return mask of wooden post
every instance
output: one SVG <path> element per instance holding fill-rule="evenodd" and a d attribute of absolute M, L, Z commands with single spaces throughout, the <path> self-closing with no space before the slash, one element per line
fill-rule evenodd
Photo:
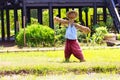
<path fill-rule="evenodd" d="M 86 12 L 86 26 L 88 26 L 88 12 Z"/>
<path fill-rule="evenodd" d="M 25 1 L 23 1 L 23 22 L 24 34 L 24 46 L 26 46 L 26 30 L 25 32 L 26 24 L 26 10 Z"/>
<path fill-rule="evenodd" d="M 82 7 L 80 7 L 79 10 L 79 20 L 81 24 L 81 25 L 85 25 L 83 20 L 82 19 Z"/>
<path fill-rule="evenodd" d="M 79 21 L 82 22 L 82 8 L 80 6 L 79 11 Z"/>
<path fill-rule="evenodd" d="M 58 8 L 58 17 L 62 18 L 61 17 L 61 8 Z"/>
<path fill-rule="evenodd" d="M 103 7 L 103 21 L 106 22 L 107 16 L 106 7 Z"/>
<path fill-rule="evenodd" d="M 14 8 L 14 23 L 15 29 L 14 27 L 15 33 L 15 34 L 18 32 L 17 28 L 18 30 L 17 26 L 18 28 L 17 24 L 18 20 L 18 15 L 17 8 Z"/>
<path fill-rule="evenodd" d="M 10 41 L 10 18 L 8 17 L 10 17 L 9 13 L 9 9 L 7 7 L 6 10 L 6 21 L 7 25 L 6 23 L 7 35 L 7 40 Z"/>
<path fill-rule="evenodd" d="M 27 13 L 26 16 L 28 17 L 26 19 L 27 23 L 31 23 L 31 19 L 30 16 L 31 18 L 30 12 L 30 8 L 28 8 L 26 9 Z"/>
<path fill-rule="evenodd" d="M 97 6 L 95 1 L 94 6 L 94 14 L 93 18 L 94 16 L 93 20 L 94 18 L 93 23 L 94 25 L 97 24 Z"/>
<path fill-rule="evenodd" d="M 2 36 L 2 41 L 5 41 L 5 34 L 4 21 L 4 9 L 1 9 L 1 22 L 2 30 L 1 28 Z"/>
<path fill-rule="evenodd" d="M 18 21 L 16 21 L 16 31 L 19 32 L 20 26 L 20 22 Z"/>
<path fill-rule="evenodd" d="M 49 26 L 53 29 L 54 29 L 53 16 L 53 12 L 52 3 L 49 3 L 49 23 L 50 21 Z"/>
<path fill-rule="evenodd" d="M 56 46 L 55 42 L 55 38 L 56 34 L 54 25 L 53 18 L 53 10 L 52 3 L 49 3 L 49 23 L 50 21 L 49 25 L 53 30 L 54 28 L 54 49 L 55 51 L 55 46 Z"/>
<path fill-rule="evenodd" d="M 42 15 L 43 17 L 42 13 L 42 9 L 40 8 L 39 7 L 37 12 L 38 12 L 37 16 L 38 14 L 38 21 L 41 25 L 43 23 L 42 20 Z"/>
<path fill-rule="evenodd" d="M 21 9 L 21 16 L 22 24 L 22 28 L 24 28 L 24 24 L 23 17 L 23 9 Z"/>
<path fill-rule="evenodd" d="M 85 15 L 85 20 L 86 18 L 85 22 L 86 20 L 86 26 L 88 26 L 88 17 L 89 7 L 85 7 L 84 9 Z"/>

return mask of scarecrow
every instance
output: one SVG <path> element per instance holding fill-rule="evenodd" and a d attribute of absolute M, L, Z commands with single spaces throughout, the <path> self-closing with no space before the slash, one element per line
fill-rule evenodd
<path fill-rule="evenodd" d="M 65 47 L 64 51 L 65 61 L 68 62 L 69 62 L 69 60 L 72 53 L 76 58 L 80 60 L 80 62 L 85 62 L 85 61 L 82 50 L 77 39 L 77 29 L 79 32 L 79 30 L 83 32 L 83 33 L 87 33 L 86 34 L 90 32 L 90 29 L 88 27 L 84 26 L 81 25 L 75 22 L 74 22 L 76 18 L 78 15 L 78 13 L 76 11 L 72 10 L 70 11 L 68 11 L 66 15 L 67 19 L 64 19 L 57 17 L 54 18 L 54 22 L 57 23 L 61 24 L 62 25 L 67 25 L 66 30 L 65 39 L 66 37 Z"/>

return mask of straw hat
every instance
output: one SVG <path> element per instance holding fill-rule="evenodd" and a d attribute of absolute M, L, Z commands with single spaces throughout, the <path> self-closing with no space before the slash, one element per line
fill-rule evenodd
<path fill-rule="evenodd" d="M 78 15 L 78 13 L 76 11 L 72 10 L 70 11 L 68 11 L 66 15 L 68 19 L 75 19 Z"/>

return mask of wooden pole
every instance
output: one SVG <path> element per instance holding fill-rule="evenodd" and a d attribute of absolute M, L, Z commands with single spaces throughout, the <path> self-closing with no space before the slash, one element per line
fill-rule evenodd
<path fill-rule="evenodd" d="M 16 7 L 14 10 L 14 23 L 15 29 L 14 27 L 15 31 L 15 35 L 18 31 L 17 28 L 18 17 L 18 13 Z"/>
<path fill-rule="evenodd" d="M 50 23 L 49 24 L 52 29 L 54 29 L 54 49 L 55 51 L 55 46 L 56 46 L 55 42 L 55 38 L 56 34 L 54 25 L 53 18 L 53 10 L 52 3 L 49 3 L 49 21 Z"/>
<path fill-rule="evenodd" d="M 97 6 L 95 1 L 94 6 L 94 18 L 93 23 L 94 25 L 97 24 Z"/>
<path fill-rule="evenodd" d="M 7 33 L 7 39 L 9 42 L 10 38 L 10 19 L 9 10 L 10 9 L 6 8 L 6 19 L 7 25 L 6 23 Z"/>
<path fill-rule="evenodd" d="M 21 10 L 21 16 L 22 24 L 22 28 L 24 28 L 24 24 L 23 17 L 23 7 Z"/>
<path fill-rule="evenodd" d="M 26 10 L 25 1 L 23 1 L 23 21 L 24 33 L 24 47 L 26 47 L 26 30 L 25 32 L 26 24 Z"/>
<path fill-rule="evenodd" d="M 58 8 L 58 17 L 62 18 L 61 17 L 61 8 Z"/>
<path fill-rule="evenodd" d="M 23 22 L 24 26 L 23 24 L 24 28 L 24 48 L 26 45 L 26 34 L 25 27 L 26 19 L 24 15 L 23 18 L 24 24 Z"/>
<path fill-rule="evenodd" d="M 41 25 L 43 23 L 42 20 L 42 9 L 40 8 L 38 8 L 38 15 L 37 13 L 38 17 L 38 21 Z"/>
<path fill-rule="evenodd" d="M 79 10 L 79 20 L 81 24 L 81 25 L 85 25 L 83 24 L 82 15 L 82 7 L 80 7 Z"/>
<path fill-rule="evenodd" d="M 79 11 L 79 21 L 82 21 L 82 8 L 80 6 Z"/>
<path fill-rule="evenodd" d="M 85 13 L 86 17 L 86 25 L 88 28 L 88 12 Z"/>
<path fill-rule="evenodd" d="M 5 41 L 5 34 L 4 21 L 4 9 L 1 9 L 1 22 L 2 30 L 1 28 L 2 36 L 2 41 Z"/>
<path fill-rule="evenodd" d="M 103 21 L 106 22 L 107 16 L 106 7 L 103 7 Z"/>
<path fill-rule="evenodd" d="M 30 8 L 26 8 L 28 9 L 26 10 L 27 12 L 27 16 L 26 14 L 27 18 L 27 23 L 31 23 L 31 17 L 30 19 L 31 15 L 30 12 Z"/>
<path fill-rule="evenodd" d="M 53 29 L 54 29 L 53 16 L 53 12 L 52 3 L 49 3 L 49 23 L 50 21 L 49 26 Z"/>
<path fill-rule="evenodd" d="M 19 32 L 20 26 L 20 25 L 19 21 L 16 21 L 16 32 Z"/>

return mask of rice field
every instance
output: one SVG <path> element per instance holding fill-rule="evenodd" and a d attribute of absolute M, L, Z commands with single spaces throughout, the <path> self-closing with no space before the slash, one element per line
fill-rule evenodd
<path fill-rule="evenodd" d="M 73 56 L 71 56 L 70 61 L 69 63 L 64 62 L 64 51 L 51 51 L 33 52 L 20 52 L 4 53 L 0 53 L 0 80 L 62 80 L 60 79 L 65 80 L 120 80 L 120 50 L 119 48 L 117 49 L 89 49 L 83 50 L 84 56 L 86 60 L 86 62 L 81 63 L 80 61 Z"/>

